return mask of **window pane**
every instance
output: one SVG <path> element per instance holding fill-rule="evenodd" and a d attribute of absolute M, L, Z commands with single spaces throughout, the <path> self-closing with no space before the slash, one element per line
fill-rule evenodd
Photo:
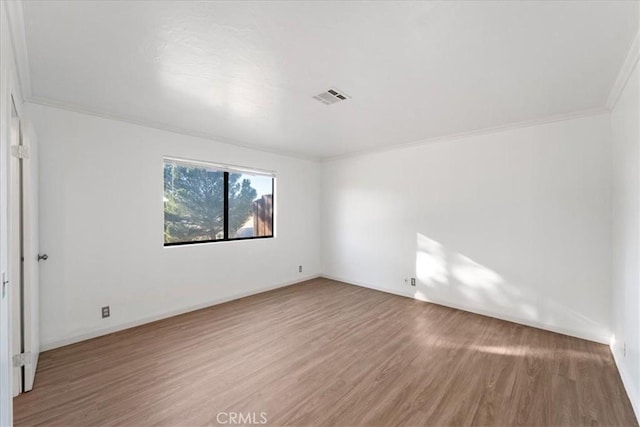
<path fill-rule="evenodd" d="M 273 236 L 273 178 L 267 176 L 235 173 L 229 173 L 229 238 L 243 238 Z"/>
<path fill-rule="evenodd" d="M 164 168 L 164 237 L 165 243 L 180 243 L 224 239 L 224 172 L 198 167 L 185 166 L 165 161 Z"/>

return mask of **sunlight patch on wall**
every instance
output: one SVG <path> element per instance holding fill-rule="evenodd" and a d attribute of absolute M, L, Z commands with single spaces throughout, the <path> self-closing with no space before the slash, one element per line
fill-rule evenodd
<path fill-rule="evenodd" d="M 416 275 L 418 280 L 428 286 L 447 285 L 449 281 L 446 255 L 443 246 L 439 243 L 421 234 L 418 234 L 417 241 L 418 249 L 416 253 Z"/>
<path fill-rule="evenodd" d="M 473 288 L 484 288 L 492 290 L 497 289 L 497 285 L 503 282 L 502 278 L 494 271 L 484 266 L 461 254 L 456 254 L 452 263 L 451 270 L 453 276 L 462 283 Z"/>
<path fill-rule="evenodd" d="M 611 337 L 608 328 L 579 312 L 575 308 L 558 303 L 552 296 L 542 296 L 535 293 L 532 284 L 511 282 L 495 271 L 467 256 L 449 249 L 439 242 L 428 237 L 421 233 L 417 233 L 415 267 L 417 282 L 412 296 L 419 300 L 434 302 L 484 314 L 493 315 L 509 320 L 525 320 L 534 325 L 540 323 L 559 328 L 561 333 L 564 325 L 577 323 L 587 326 L 595 332 L 595 336 Z"/>
<path fill-rule="evenodd" d="M 452 300 L 460 306 L 473 307 L 477 306 L 481 307 L 496 306 L 511 309 L 516 309 L 525 314 L 528 319 L 537 320 L 537 311 L 523 296 L 520 289 L 509 285 L 500 274 L 465 255 L 445 248 L 443 244 L 420 233 L 416 235 L 416 275 L 418 282 L 414 294 L 415 298 L 428 301 L 440 301 Z"/>

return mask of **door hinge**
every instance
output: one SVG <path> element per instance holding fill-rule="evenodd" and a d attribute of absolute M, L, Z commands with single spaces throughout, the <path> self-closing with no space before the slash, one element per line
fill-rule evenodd
<path fill-rule="evenodd" d="M 31 353 L 29 352 L 25 352 L 27 353 L 22 353 L 14 355 L 13 358 L 13 366 L 16 367 L 29 366 L 31 362 Z"/>
<path fill-rule="evenodd" d="M 11 155 L 19 159 L 24 159 L 29 157 L 28 149 L 26 146 L 22 145 L 13 145 L 15 146 L 11 146 Z"/>

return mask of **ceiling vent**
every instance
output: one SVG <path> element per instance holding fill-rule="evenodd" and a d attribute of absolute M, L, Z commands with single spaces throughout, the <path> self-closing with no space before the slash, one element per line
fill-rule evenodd
<path fill-rule="evenodd" d="M 342 101 L 352 98 L 345 93 L 334 88 L 332 88 L 313 97 L 313 98 L 322 103 L 326 105 L 330 105 Z"/>

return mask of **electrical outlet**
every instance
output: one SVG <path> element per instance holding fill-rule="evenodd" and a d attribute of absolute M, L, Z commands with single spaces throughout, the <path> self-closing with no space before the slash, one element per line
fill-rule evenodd
<path fill-rule="evenodd" d="M 303 266 L 301 265 L 300 264 L 298 269 L 299 273 L 301 273 L 303 270 Z"/>
<path fill-rule="evenodd" d="M 412 277 L 411 280 L 411 286 L 414 286 L 415 288 L 416 284 L 416 279 Z"/>
<path fill-rule="evenodd" d="M 103 319 L 106 318 L 110 317 L 110 308 L 109 306 L 105 306 L 101 308 L 102 316 Z"/>

